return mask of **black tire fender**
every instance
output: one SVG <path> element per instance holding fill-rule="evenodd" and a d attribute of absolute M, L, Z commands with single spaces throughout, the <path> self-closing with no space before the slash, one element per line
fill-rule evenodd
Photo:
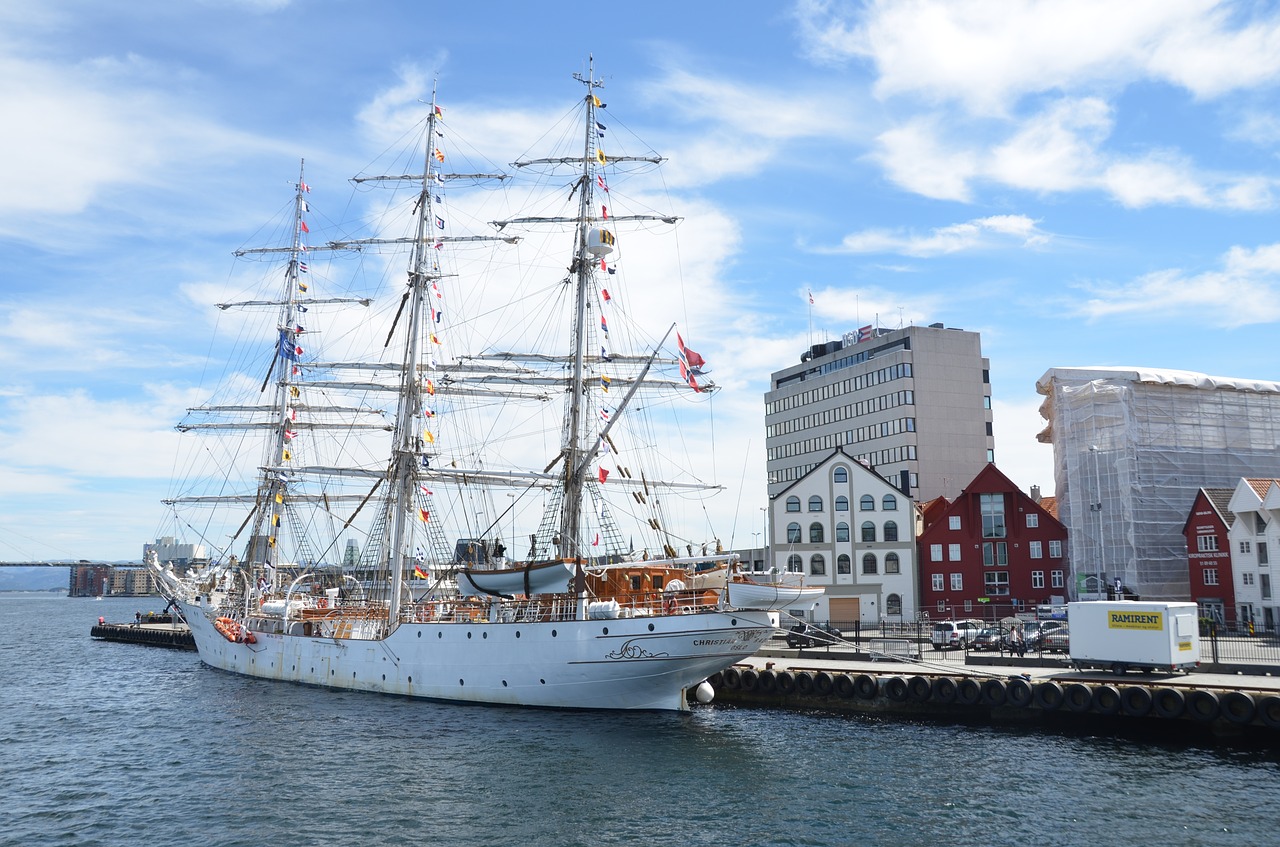
<path fill-rule="evenodd" d="M 876 679 L 869 675 L 863 674 L 857 677 L 853 682 L 855 692 L 859 698 L 868 700 L 875 699 L 879 694 L 879 685 Z"/>
<path fill-rule="evenodd" d="M 1025 708 L 1031 705 L 1034 698 L 1034 692 L 1029 681 L 1021 677 L 1012 677 L 1006 685 L 1006 694 L 1009 705 L 1018 708 Z"/>
<path fill-rule="evenodd" d="M 1092 710 L 1100 714 L 1107 715 L 1113 715 L 1119 713 L 1121 706 L 1121 698 L 1119 690 L 1113 685 L 1099 685 L 1092 691 Z"/>
<path fill-rule="evenodd" d="M 1121 709 L 1125 715 L 1133 717 L 1144 717 L 1151 712 L 1153 705 L 1153 698 L 1151 693 L 1147 688 L 1140 686 L 1128 686 L 1121 690 Z"/>
<path fill-rule="evenodd" d="M 904 702 L 908 696 L 908 686 L 906 681 L 901 677 L 894 676 L 888 679 L 885 683 L 885 693 L 888 698 L 895 702 Z"/>
<path fill-rule="evenodd" d="M 1034 688 L 1034 704 L 1043 711 L 1054 711 L 1060 709 L 1064 703 L 1064 692 L 1062 686 L 1055 681 L 1050 680 L 1041 683 Z"/>
<path fill-rule="evenodd" d="M 1090 687 L 1081 683 L 1070 683 L 1064 691 L 1064 698 L 1067 706 L 1070 711 L 1078 713 L 1086 712 L 1091 708 L 1093 693 Z"/>
<path fill-rule="evenodd" d="M 1209 722 L 1220 715 L 1220 702 L 1217 694 L 1207 690 L 1194 690 L 1186 697 L 1186 710 L 1189 715 L 1197 720 Z"/>
<path fill-rule="evenodd" d="M 1153 695 L 1153 710 L 1158 717 L 1169 719 L 1175 719 L 1183 716 L 1186 706 L 1186 698 L 1182 691 L 1176 688 L 1163 687 L 1156 690 Z"/>
<path fill-rule="evenodd" d="M 938 677 L 933 680 L 932 687 L 931 698 L 940 703 L 949 704 L 955 702 L 958 692 L 958 688 L 955 680 L 949 677 Z"/>
<path fill-rule="evenodd" d="M 1220 707 L 1222 715 L 1232 723 L 1241 724 L 1247 724 L 1252 722 L 1256 714 L 1256 704 L 1254 699 L 1249 693 L 1242 691 L 1231 691 L 1224 694 L 1220 699 Z"/>
<path fill-rule="evenodd" d="M 932 692 L 932 686 L 930 680 L 922 676 L 913 676 L 908 680 L 907 685 L 909 698 L 913 701 L 918 702 L 926 702 L 930 699 Z"/>

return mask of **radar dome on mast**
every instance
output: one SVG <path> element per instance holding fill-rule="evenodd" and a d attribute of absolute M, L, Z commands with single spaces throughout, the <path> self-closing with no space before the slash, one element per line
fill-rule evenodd
<path fill-rule="evenodd" d="M 593 257 L 602 257 L 614 252 L 615 237 L 613 233 L 607 230 L 592 227 L 588 232 L 587 239 L 587 250 Z"/>

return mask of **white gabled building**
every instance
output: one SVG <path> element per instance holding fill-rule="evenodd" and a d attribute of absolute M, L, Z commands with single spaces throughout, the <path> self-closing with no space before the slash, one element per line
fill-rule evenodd
<path fill-rule="evenodd" d="M 1276 597 L 1270 562 L 1280 545 L 1280 479 L 1240 478 L 1227 507 L 1236 517 L 1228 532 L 1231 548 L 1231 567 L 1235 598 L 1237 621 L 1242 628 L 1252 623 L 1257 631 L 1274 632 L 1280 623 L 1280 600 Z"/>
<path fill-rule="evenodd" d="M 825 587 L 825 595 L 814 610 L 802 612 L 809 620 L 830 621 L 840 628 L 851 628 L 855 620 L 865 625 L 914 620 L 917 612 L 917 571 L 915 557 L 918 512 L 913 502 L 890 483 L 838 447 L 812 469 L 771 498 L 769 531 L 773 565 L 779 571 L 804 572 L 806 585 Z"/>

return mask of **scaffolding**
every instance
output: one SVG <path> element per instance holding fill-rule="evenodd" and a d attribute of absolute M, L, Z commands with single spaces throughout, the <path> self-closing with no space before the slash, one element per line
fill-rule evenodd
<path fill-rule="evenodd" d="M 1184 371 L 1125 368 L 1052 368 L 1037 383 L 1037 390 L 1046 397 L 1039 410 L 1048 423 L 1037 439 L 1054 447 L 1055 484 L 1061 522 L 1068 528 L 1073 597 L 1099 596 L 1117 580 L 1147 600 L 1181 600 L 1190 597 L 1188 555 L 1182 530 L 1199 487 L 1234 487 L 1241 477 L 1280 477 L 1280 383 L 1217 377 Z"/>

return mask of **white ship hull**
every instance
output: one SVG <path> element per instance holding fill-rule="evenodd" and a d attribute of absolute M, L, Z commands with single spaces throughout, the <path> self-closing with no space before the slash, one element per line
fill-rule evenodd
<path fill-rule="evenodd" d="M 611 620 L 502 623 L 403 623 L 385 640 L 336 639 L 255 632 L 256 644 L 232 643 L 217 632 L 201 606 L 182 604 L 202 661 L 215 668 L 255 677 L 329 687 L 449 701 L 576 709 L 687 710 L 685 691 L 720 670 L 759 651 L 774 629 L 764 613 L 735 611 Z"/>

